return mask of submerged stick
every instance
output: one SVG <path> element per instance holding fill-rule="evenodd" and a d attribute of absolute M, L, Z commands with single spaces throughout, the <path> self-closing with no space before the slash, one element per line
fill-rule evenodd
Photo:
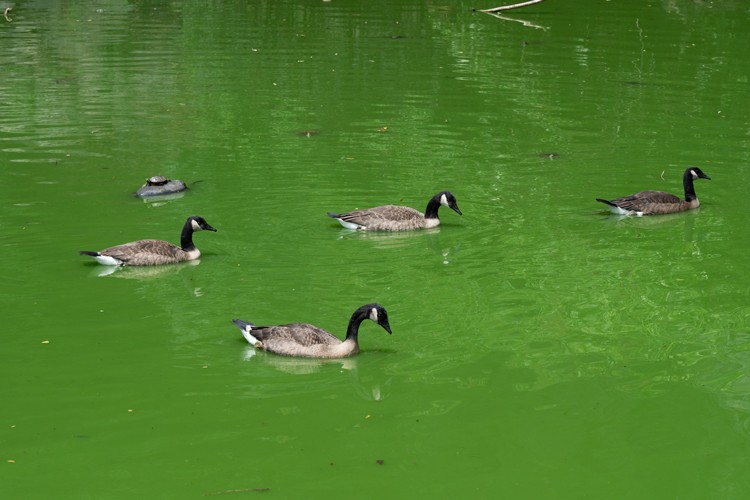
<path fill-rule="evenodd" d="M 511 5 L 505 6 L 496 7 L 491 9 L 483 9 L 479 12 L 487 13 L 491 13 L 523 7 L 534 4 L 542 2 L 544 0 L 530 0 L 528 1 Z"/>
<path fill-rule="evenodd" d="M 489 12 L 487 13 L 499 19 L 509 21 L 519 22 L 525 26 L 545 31 L 549 28 L 539 25 L 523 20 L 509 17 L 498 14 Z"/>

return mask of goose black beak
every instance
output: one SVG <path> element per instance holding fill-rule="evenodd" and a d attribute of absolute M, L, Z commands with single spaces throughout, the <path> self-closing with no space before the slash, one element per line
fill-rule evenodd
<path fill-rule="evenodd" d="M 217 229 L 207 224 L 205 228 L 203 229 L 215 232 L 217 232 Z"/>
<path fill-rule="evenodd" d="M 457 213 L 460 215 L 462 215 L 462 213 L 460 209 L 459 209 L 457 205 L 456 205 L 449 207 L 451 208 Z"/>
<path fill-rule="evenodd" d="M 380 325 L 390 334 L 392 334 L 392 332 L 389 324 L 387 322 L 383 324 Z"/>

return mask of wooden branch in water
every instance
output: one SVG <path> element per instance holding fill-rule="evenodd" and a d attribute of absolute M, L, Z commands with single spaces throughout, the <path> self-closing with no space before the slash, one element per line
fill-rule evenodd
<path fill-rule="evenodd" d="M 549 28 L 542 26 L 538 25 L 525 20 L 504 16 L 500 14 L 494 13 L 487 13 L 499 19 L 509 21 L 519 22 L 525 26 L 545 31 Z"/>
<path fill-rule="evenodd" d="M 491 13 L 523 7 L 541 2 L 545 0 L 530 0 L 528 1 L 511 5 L 505 6 L 496 7 L 491 9 L 483 9 L 479 12 L 487 13 Z"/>

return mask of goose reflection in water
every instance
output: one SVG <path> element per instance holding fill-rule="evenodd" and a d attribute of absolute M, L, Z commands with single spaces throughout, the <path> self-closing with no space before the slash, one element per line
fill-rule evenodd
<path fill-rule="evenodd" d="M 386 398 L 391 384 L 391 377 L 383 382 L 376 382 L 372 381 L 362 382 L 357 358 L 352 357 L 335 359 L 315 358 L 303 358 L 280 356 L 267 353 L 248 346 L 243 353 L 243 359 L 247 361 L 260 362 L 265 365 L 270 366 L 283 373 L 302 376 L 316 374 L 325 366 L 332 365 L 338 365 L 341 372 L 348 373 L 351 385 L 357 395 L 364 400 L 379 401 Z"/>
<path fill-rule="evenodd" d="M 179 272 L 186 268 L 199 265 L 201 261 L 200 259 L 167 266 L 126 267 L 120 266 L 97 266 L 90 274 L 91 277 L 113 277 L 126 279 L 145 280 L 154 279 Z"/>
<path fill-rule="evenodd" d="M 396 247 L 403 246 L 409 240 L 413 238 L 424 237 L 428 235 L 435 235 L 440 233 L 440 227 L 436 227 L 419 231 L 395 231 L 391 232 L 375 231 L 354 231 L 341 229 L 337 239 L 361 238 L 381 243 L 383 247 Z"/>
<path fill-rule="evenodd" d="M 686 220 L 693 220 L 700 212 L 702 208 L 698 208 L 689 211 L 677 213 L 659 215 L 658 217 L 635 217 L 628 215 L 610 213 L 603 216 L 602 219 L 609 222 L 627 224 L 636 227 L 651 228 L 649 227 L 661 226 L 671 222 Z"/>

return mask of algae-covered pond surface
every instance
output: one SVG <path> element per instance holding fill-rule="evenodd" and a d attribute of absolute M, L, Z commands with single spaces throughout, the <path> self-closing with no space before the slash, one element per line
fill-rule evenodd
<path fill-rule="evenodd" d="M 526 24 L 471 11 L 492 6 L 450 1 L 306 2 L 282 1 L 198 4 L 190 2 L 16 2 L 0 22 L 0 265 L 3 326 L 0 330 L 0 483 L 7 498 L 189 498 L 223 496 L 408 498 L 456 496 L 526 498 L 747 498 L 750 493 L 750 273 L 745 184 L 750 155 L 750 80 L 748 8 L 743 2 L 546 2 L 506 14 Z M 235 317 L 262 324 L 308 321 L 343 337 L 352 310 L 373 301 L 387 308 L 393 335 L 366 321 L 360 331 L 361 354 L 345 360 L 301 360 L 253 351 L 230 321 Z M 203 256 L 198 263 L 152 268 L 106 269 L 77 254 L 148 237 L 176 242 L 189 215 L 202 215 L 218 232 L 194 235 Z M 440 228 L 410 233 L 359 233 L 343 229 L 325 213 L 392 203 L 423 209 L 432 194 L 453 191 L 464 216 L 442 208 Z M 681 194 L 682 171 L 696 164 L 712 178 L 695 182 L 702 207 L 689 213 L 647 218 L 613 218 L 596 201 L 651 188 Z M 152 174 L 185 180 L 191 188 L 179 198 L 148 203 L 131 195 Z"/>

